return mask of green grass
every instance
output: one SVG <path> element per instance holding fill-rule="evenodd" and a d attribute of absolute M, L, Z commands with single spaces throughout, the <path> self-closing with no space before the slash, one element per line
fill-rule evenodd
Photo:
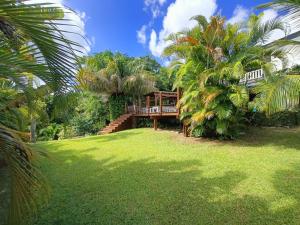
<path fill-rule="evenodd" d="M 46 148 L 54 160 L 49 161 L 45 160 L 42 164 L 42 169 L 49 178 L 52 189 L 52 197 L 48 205 L 41 209 L 34 225 L 91 225 L 95 224 L 112 225 L 123 225 L 127 224 L 144 225 L 167 225 L 222 224 L 231 225 L 244 224 L 275 225 L 300 224 L 300 130 L 274 129 L 258 129 L 252 132 L 248 137 L 236 142 L 218 142 L 214 141 L 185 139 L 175 133 L 163 131 L 154 132 L 150 129 L 137 129 L 110 135 L 55 142 L 40 143 L 36 146 Z"/>

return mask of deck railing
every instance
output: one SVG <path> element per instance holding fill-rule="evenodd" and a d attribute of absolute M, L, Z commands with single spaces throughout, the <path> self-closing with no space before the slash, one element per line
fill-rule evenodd
<path fill-rule="evenodd" d="M 264 76 L 264 71 L 261 69 L 257 70 L 256 70 L 246 73 L 243 79 L 240 80 L 240 83 L 245 84 L 248 86 L 254 86 L 257 81 L 264 79 L 265 75 Z"/>
<path fill-rule="evenodd" d="M 161 106 L 163 107 L 157 106 L 152 106 L 148 108 L 146 107 L 139 107 L 135 105 L 132 105 L 127 107 L 127 112 L 130 113 L 140 115 L 146 115 L 163 114 L 167 114 L 178 113 L 178 110 L 176 106 Z"/>

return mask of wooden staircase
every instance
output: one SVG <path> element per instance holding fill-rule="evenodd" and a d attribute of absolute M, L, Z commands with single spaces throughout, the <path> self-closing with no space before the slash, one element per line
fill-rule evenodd
<path fill-rule="evenodd" d="M 98 133 L 101 134 L 108 134 L 124 130 L 132 128 L 132 114 L 123 114 L 117 119 L 112 122 L 102 130 Z"/>

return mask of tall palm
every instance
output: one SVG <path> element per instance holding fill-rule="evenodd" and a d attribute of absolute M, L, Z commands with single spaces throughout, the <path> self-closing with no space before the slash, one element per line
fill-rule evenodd
<path fill-rule="evenodd" d="M 88 90 L 100 94 L 109 96 L 109 105 L 119 105 L 119 113 L 111 117 L 111 121 L 115 119 L 123 113 L 126 97 L 131 97 L 135 101 L 140 100 L 141 96 L 156 90 L 154 77 L 151 72 L 144 69 L 146 65 L 141 65 L 141 62 L 131 58 L 117 54 L 118 55 L 111 56 L 104 66 L 98 70 L 99 68 L 94 62 L 90 63 L 92 59 L 99 62 L 99 58 L 93 56 L 91 60 L 86 60 L 84 67 L 79 73 L 78 76 L 81 87 Z"/>
<path fill-rule="evenodd" d="M 182 113 L 182 117 L 186 123 L 191 124 L 192 129 L 197 130 L 199 135 L 214 135 L 226 138 L 231 138 L 239 122 L 238 118 L 242 118 L 247 109 L 247 104 L 249 100 L 249 91 L 244 84 L 240 84 L 240 80 L 247 71 L 262 68 L 266 70 L 270 68 L 269 59 L 273 55 L 280 57 L 284 57 L 281 51 L 275 51 L 263 48 L 262 45 L 273 30 L 278 29 L 284 30 L 283 24 L 278 20 L 273 20 L 266 23 L 261 23 L 261 16 L 256 16 L 252 15 L 247 24 L 225 25 L 225 20 L 220 17 L 212 17 L 209 23 L 203 16 L 199 16 L 192 18 L 198 21 L 198 26 L 186 32 L 171 35 L 170 38 L 174 43 L 165 49 L 165 55 L 174 57 L 178 59 L 173 65 L 177 72 L 177 78 L 176 85 L 184 89 L 184 93 L 180 101 Z"/>
<path fill-rule="evenodd" d="M 65 34 L 60 25 L 69 26 L 68 20 L 64 19 L 64 9 L 46 3 L 42 4 L 30 3 L 25 4 L 26 1 L 6 0 L 0 1 L 0 78 L 9 80 L 20 87 L 26 87 L 26 82 L 24 82 L 24 74 L 30 73 L 50 86 L 53 91 L 58 92 L 65 92 L 74 86 L 75 82 L 75 75 L 78 68 L 76 52 L 77 54 L 80 45 L 65 38 Z M 47 199 L 48 193 L 43 177 L 34 163 L 34 153 L 19 137 L 15 131 L 4 125 L 5 118 L 0 117 L 0 154 L 8 166 L 10 178 L 11 196 L 11 207 L 9 220 L 11 224 L 19 224 L 27 218 L 30 212 L 34 212 L 39 202 L 43 199 Z"/>
<path fill-rule="evenodd" d="M 132 97 L 134 101 L 138 101 L 140 107 L 141 105 L 141 98 L 142 96 L 151 92 L 156 91 L 155 84 L 155 79 L 153 75 L 146 71 L 140 71 L 135 74 L 131 75 L 125 79 L 123 85 L 123 89 L 124 93 Z"/>

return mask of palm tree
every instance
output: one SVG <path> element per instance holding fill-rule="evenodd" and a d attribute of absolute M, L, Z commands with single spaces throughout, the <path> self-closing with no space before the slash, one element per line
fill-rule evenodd
<path fill-rule="evenodd" d="M 289 17 L 289 21 L 296 24 L 297 25 L 299 25 L 300 19 L 300 2 L 297 0 L 275 0 L 270 2 L 262 4 L 257 7 L 259 9 L 272 8 L 278 11 L 279 11 L 279 13 L 283 14 L 288 17 Z"/>
<path fill-rule="evenodd" d="M 76 54 L 81 45 L 66 39 L 64 31 L 60 29 L 61 25 L 68 26 L 68 22 L 64 17 L 64 9 L 45 3 L 41 4 L 31 3 L 24 4 L 25 1 L 7 0 L 0 1 L 0 78 L 5 79 L 20 87 L 26 88 L 26 83 L 25 74 L 31 73 L 46 84 L 56 93 L 63 93 L 74 87 L 76 74 L 78 67 Z M 11 192 L 9 220 L 10 224 L 19 224 L 27 218 L 29 213 L 34 212 L 41 201 L 47 199 L 48 191 L 44 178 L 37 168 L 34 162 L 35 154 L 18 136 L 18 132 L 5 126 L 6 118 L 0 117 L 0 155 L 4 160 L 8 167 L 11 183 L 10 181 Z"/>
<path fill-rule="evenodd" d="M 151 92 L 156 91 L 155 84 L 155 80 L 154 76 L 150 73 L 146 71 L 140 71 L 135 74 L 128 76 L 124 81 L 123 85 L 123 89 L 124 93 L 132 97 L 134 102 L 135 101 L 139 101 L 138 102 L 139 107 L 141 107 L 141 98 L 142 96 Z"/>
<path fill-rule="evenodd" d="M 138 63 L 136 60 L 120 54 L 112 55 L 102 68 L 97 66 L 95 61 L 103 62 L 103 60 L 99 60 L 99 57 L 95 56 L 87 59 L 83 69 L 79 72 L 78 77 L 80 84 L 82 88 L 99 94 L 108 96 L 109 100 L 110 118 L 111 122 L 124 113 L 124 107 L 128 97 L 132 98 L 135 101 L 140 101 L 141 96 L 156 90 L 154 77 L 151 72 L 144 69 L 146 67 L 139 61 Z M 104 54 L 106 58 L 108 54 Z"/>
<path fill-rule="evenodd" d="M 269 60 L 272 55 L 282 58 L 285 55 L 280 51 L 276 51 L 262 47 L 273 30 L 278 29 L 284 30 L 284 25 L 277 19 L 263 23 L 261 21 L 261 16 L 252 15 L 247 24 L 225 24 L 225 20 L 221 16 L 212 17 L 209 23 L 203 16 L 199 16 L 192 18 L 198 22 L 198 26 L 188 31 L 173 34 L 168 38 L 174 43 L 167 47 L 164 52 L 166 56 L 171 56 L 177 59 L 172 65 L 177 72 L 177 80 L 175 85 L 183 89 L 184 93 L 180 101 L 181 110 L 182 110 L 181 116 L 185 123 L 190 125 L 195 135 L 204 136 L 217 136 L 223 138 L 230 138 L 234 137 L 238 127 L 244 117 L 249 100 L 249 92 L 245 84 L 241 84 L 240 80 L 246 72 L 256 69 L 262 68 L 269 71 L 271 67 Z"/>
<path fill-rule="evenodd" d="M 254 91 L 259 95 L 255 100 L 255 106 L 262 111 L 264 111 L 269 116 L 272 114 L 285 110 L 291 110 L 299 108 L 300 102 L 300 76 L 298 75 L 288 73 L 288 70 L 282 70 L 273 72 L 272 76 L 268 76 Z M 297 0 L 275 0 L 275 1 L 263 4 L 257 7 L 260 9 L 268 8 L 272 8 L 276 10 L 281 14 L 283 19 L 286 18 L 294 27 L 298 28 L 300 20 L 300 2 Z M 299 52 L 300 43 L 299 41 L 287 40 L 282 39 L 277 41 L 270 45 L 270 49 L 276 49 L 280 48 L 287 53 L 292 52 L 294 54 Z"/>

